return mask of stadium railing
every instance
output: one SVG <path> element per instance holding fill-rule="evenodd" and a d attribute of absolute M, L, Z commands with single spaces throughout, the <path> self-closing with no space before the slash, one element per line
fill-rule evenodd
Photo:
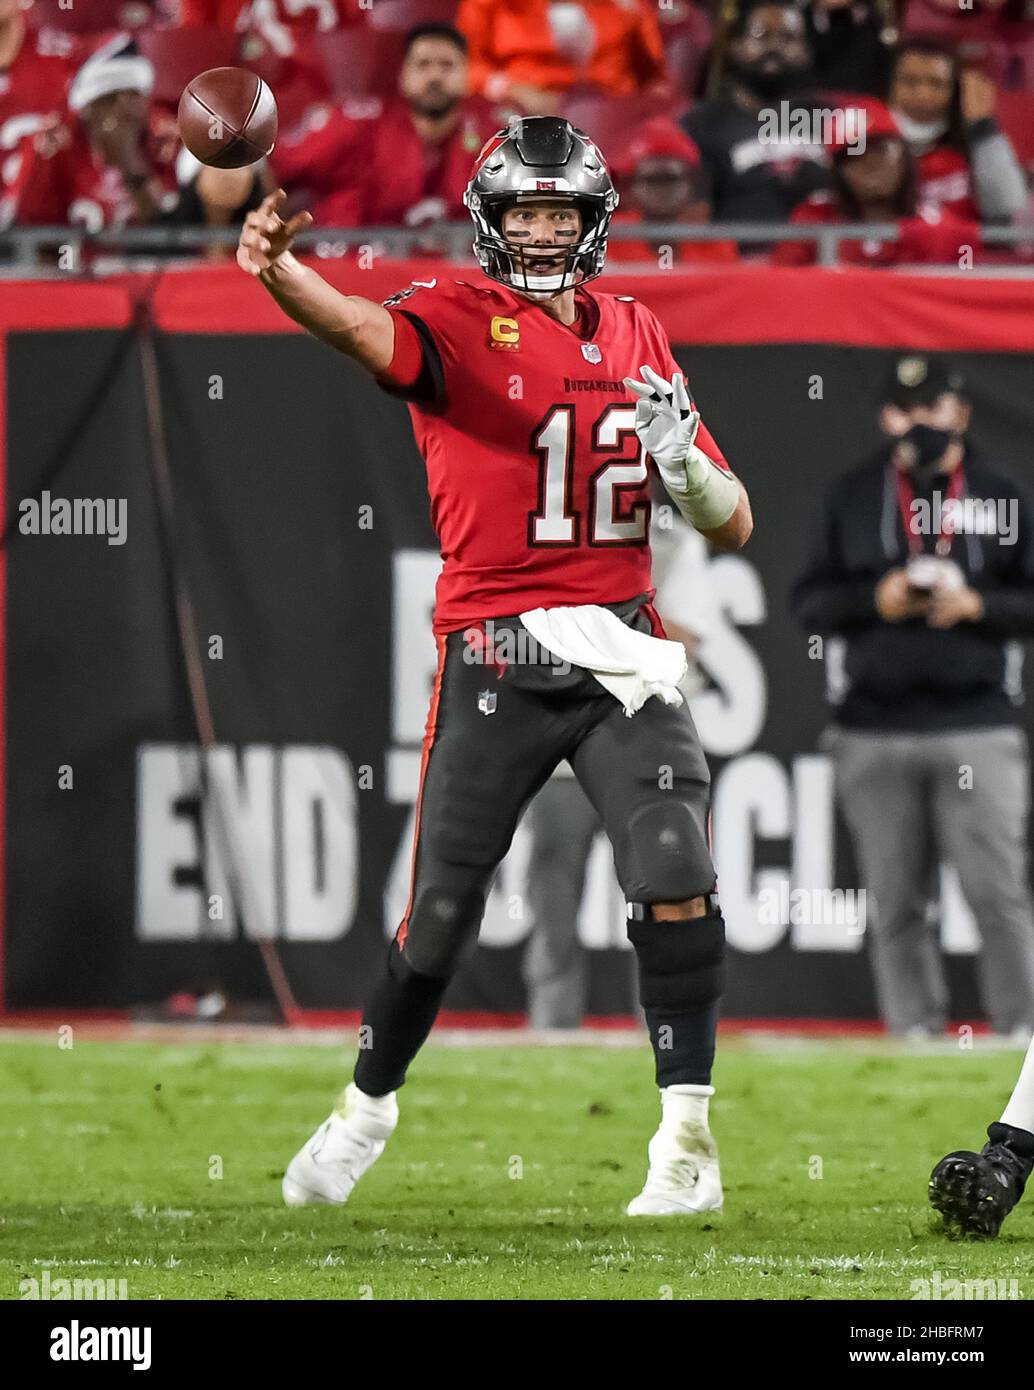
<path fill-rule="evenodd" d="M 78 227 L 54 226 L 50 227 L 9 227 L 0 233 L 0 277 L 68 276 L 70 272 L 48 265 L 45 256 L 57 247 L 72 248 L 71 264 L 78 265 L 84 249 L 104 250 L 121 259 L 118 270 L 141 268 L 140 257 L 149 264 L 215 245 L 235 246 L 239 236 L 236 228 L 176 227 L 120 228 L 91 231 Z M 834 268 L 839 262 L 840 244 L 872 239 L 895 241 L 899 235 L 896 224 L 859 223 L 828 226 L 731 222 L 687 226 L 682 223 L 629 224 L 611 227 L 611 240 L 647 241 L 658 246 L 732 240 L 744 247 L 765 248 L 784 241 L 817 243 L 817 265 Z M 424 253 L 433 242 L 435 256 L 463 264 L 472 262 L 470 223 L 456 222 L 418 229 L 393 227 L 329 228 L 311 230 L 297 237 L 296 248 L 331 260 L 354 248 L 375 247 L 377 255 L 404 257 Z M 1004 251 L 1013 246 L 1034 257 L 1034 225 L 983 227 L 981 233 L 982 245 Z M 906 267 L 912 273 L 919 270 L 942 273 L 1011 275 L 1034 279 L 1034 262 L 1017 261 L 962 268 L 952 263 Z M 621 266 L 666 273 L 651 259 L 640 262 L 621 261 Z"/>

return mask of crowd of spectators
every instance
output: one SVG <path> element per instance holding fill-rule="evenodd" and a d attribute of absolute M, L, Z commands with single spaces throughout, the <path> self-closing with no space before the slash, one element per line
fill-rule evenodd
<path fill-rule="evenodd" d="M 1030 182 L 1034 164 L 1034 0 L 843 0 L 637 0 L 95 0 L 65 8 L 61 0 L 0 0 L 0 226 L 109 228 L 162 225 L 230 226 L 277 184 L 324 229 L 378 227 L 416 230 L 416 250 L 441 251 L 436 225 L 463 219 L 462 194 L 479 147 L 512 113 L 565 115 L 595 138 L 614 169 L 622 199 L 610 248 L 613 259 L 712 264 L 762 254 L 789 265 L 815 259 L 815 239 L 759 241 L 737 232 L 701 242 L 650 234 L 649 224 L 790 224 L 810 229 L 846 223 L 897 224 L 898 235 L 842 242 L 841 259 L 872 265 L 956 261 L 963 246 L 980 260 L 1017 254 L 981 246 L 984 227 L 1032 223 Z M 200 69 L 229 64 L 248 65 L 270 82 L 280 107 L 281 135 L 269 161 L 238 172 L 203 168 L 179 144 L 174 113 L 180 89 Z"/>

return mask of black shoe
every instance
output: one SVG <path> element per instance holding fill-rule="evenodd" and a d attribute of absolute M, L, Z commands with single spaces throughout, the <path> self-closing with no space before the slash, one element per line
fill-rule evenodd
<path fill-rule="evenodd" d="M 1005 1218 L 1020 1199 L 1034 1163 L 1034 1134 L 995 1122 L 988 1127 L 989 1141 L 980 1153 L 957 1151 L 947 1155 L 933 1168 L 928 1189 L 931 1204 L 942 1214 L 947 1231 L 951 1234 L 993 1238 L 997 1235 Z"/>

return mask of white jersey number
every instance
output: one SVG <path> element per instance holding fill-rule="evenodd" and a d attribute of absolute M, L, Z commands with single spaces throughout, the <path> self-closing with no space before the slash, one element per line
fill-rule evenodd
<path fill-rule="evenodd" d="M 533 436 L 533 446 L 540 458 L 538 506 L 529 516 L 529 543 L 538 546 L 571 546 L 579 544 L 581 518 L 572 499 L 574 451 L 574 405 L 553 406 Z M 647 479 L 647 468 L 637 438 L 635 455 L 605 462 L 590 478 L 588 502 L 588 544 L 593 545 L 645 544 L 647 535 L 648 501 L 638 501 L 627 516 L 619 515 L 620 490 L 640 489 Z M 635 408 L 629 405 L 609 405 L 593 426 L 593 449 L 602 454 L 623 452 L 628 436 L 635 437 Z"/>

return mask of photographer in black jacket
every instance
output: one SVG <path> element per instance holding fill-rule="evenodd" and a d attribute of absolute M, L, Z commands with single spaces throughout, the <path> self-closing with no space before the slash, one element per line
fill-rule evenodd
<path fill-rule="evenodd" d="M 839 637 L 826 656 L 834 723 L 828 735 L 838 799 L 852 835 L 863 885 L 879 1008 L 891 1033 L 917 1037 L 939 1035 L 947 1020 L 947 992 L 940 952 L 925 917 L 929 886 L 939 859 L 953 862 L 981 935 L 980 986 L 984 1007 L 997 1033 L 1018 1036 L 1034 1027 L 1034 921 L 1028 877 L 1027 828 L 1029 781 L 1026 736 L 1016 723 L 1021 653 L 1015 640 L 1034 636 L 1034 512 L 1016 482 L 983 460 L 966 437 L 971 411 L 960 385 L 938 362 L 914 355 L 896 362 L 880 418 L 889 439 L 875 457 L 842 477 L 832 489 L 810 563 L 793 591 L 795 613 L 806 632 Z"/>

